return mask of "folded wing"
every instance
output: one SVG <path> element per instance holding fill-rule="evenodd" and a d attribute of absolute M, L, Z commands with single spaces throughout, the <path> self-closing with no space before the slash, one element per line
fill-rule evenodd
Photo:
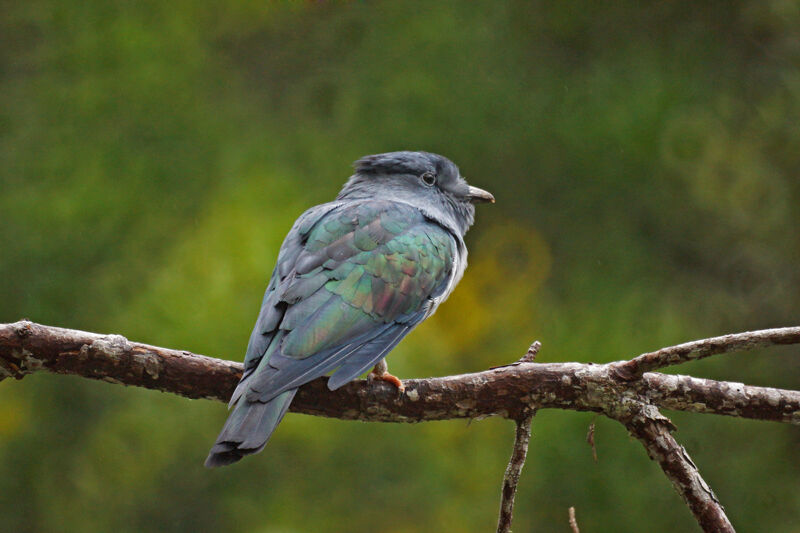
<path fill-rule="evenodd" d="M 338 368 L 328 384 L 333 389 L 347 383 L 381 360 L 403 337 L 429 314 L 433 300 L 446 290 L 454 269 L 455 239 L 447 230 L 425 218 L 417 209 L 402 203 L 372 201 L 355 204 L 334 206 L 320 215 L 301 217 L 283 247 L 248 348 L 245 376 L 231 402 L 236 402 L 243 394 L 248 402 L 266 402 L 278 395 Z"/>

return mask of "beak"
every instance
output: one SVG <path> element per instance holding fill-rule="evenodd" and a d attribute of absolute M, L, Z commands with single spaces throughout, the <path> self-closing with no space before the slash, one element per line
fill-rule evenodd
<path fill-rule="evenodd" d="M 473 203 L 495 203 L 495 199 L 493 195 L 487 191 L 473 186 L 469 186 L 468 196 L 469 200 Z"/>

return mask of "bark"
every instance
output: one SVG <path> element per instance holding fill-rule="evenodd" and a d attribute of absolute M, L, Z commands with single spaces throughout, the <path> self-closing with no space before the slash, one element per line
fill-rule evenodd
<path fill-rule="evenodd" d="M 800 343 L 800 327 L 787 327 L 731 334 L 712 338 L 693 341 L 643 354 L 632 359 L 616 365 L 616 371 L 625 379 L 637 379 L 645 372 L 711 356 L 716 354 L 767 347 L 775 345 Z"/>
<path fill-rule="evenodd" d="M 532 418 L 536 414 L 532 412 L 516 421 L 515 441 L 511 456 L 505 474 L 501 494 L 501 502 L 497 533 L 507 533 L 511 531 L 511 526 L 516 492 L 522 469 L 526 459 L 531 433 Z"/>
<path fill-rule="evenodd" d="M 335 391 L 328 391 L 324 377 L 302 386 L 292 404 L 292 412 L 350 420 L 392 422 L 413 422 L 494 416 L 514 418 L 515 414 L 529 409 L 550 408 L 603 412 L 612 410 L 623 394 L 634 395 L 647 402 L 669 409 L 699 412 L 800 424 L 800 392 L 649 372 L 641 380 L 629 382 L 615 378 L 611 370 L 614 364 L 603 365 L 575 363 L 517 363 L 476 373 L 434 378 L 403 380 L 407 390 L 400 396 L 392 385 L 380 382 L 355 381 Z M 202 398 L 227 402 L 241 374 L 242 364 L 191 353 L 132 342 L 119 335 L 103 335 L 22 322 L 0 325 L 0 377 L 20 377 L 38 371 L 75 375 L 107 382 L 148 388 L 192 398 Z"/>
<path fill-rule="evenodd" d="M 606 364 L 578 363 L 533 363 L 539 344 L 535 343 L 524 357 L 515 363 L 475 373 L 404 381 L 405 392 L 383 382 L 355 381 L 335 391 L 328 391 L 326 378 L 317 379 L 301 387 L 290 408 L 294 412 L 353 420 L 391 422 L 410 422 L 501 416 L 520 422 L 537 409 L 550 408 L 597 412 L 621 422 L 643 444 L 651 457 L 657 461 L 705 531 L 734 531 L 724 512 L 684 449 L 671 437 L 672 424 L 658 412 L 658 408 L 767 420 L 800 425 L 800 392 L 645 371 L 725 352 L 782 344 L 800 343 L 800 326 L 735 334 L 668 347 L 629 360 Z M 242 372 L 241 364 L 181 351 L 132 342 L 119 335 L 104 335 L 41 325 L 24 320 L 11 324 L 0 324 L 0 379 L 23 376 L 39 371 L 76 375 L 113 383 L 143 387 L 193 397 L 227 402 Z M 530 426 L 518 425 L 516 443 L 505 481 L 514 489 L 523 463 Z M 513 490 L 508 501 L 504 482 L 503 505 L 510 528 Z"/>
<path fill-rule="evenodd" d="M 683 446 L 678 444 L 670 432 L 675 429 L 669 420 L 660 415 L 652 406 L 642 406 L 627 417 L 621 417 L 620 421 L 625 424 L 631 434 L 642 442 L 652 460 L 657 462 L 692 512 L 703 530 L 724 533 L 731 533 L 735 530 L 726 515 L 722 506 L 714 493 L 704 480 Z"/>

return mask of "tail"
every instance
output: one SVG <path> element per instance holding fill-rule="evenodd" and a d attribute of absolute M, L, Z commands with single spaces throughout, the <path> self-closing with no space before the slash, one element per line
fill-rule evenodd
<path fill-rule="evenodd" d="M 240 397 L 228 418 L 215 444 L 212 448 L 205 462 L 207 469 L 230 464 L 238 461 L 244 456 L 256 453 L 262 450 L 273 432 L 287 411 L 297 389 L 293 389 L 280 394 L 266 403 L 247 401 L 245 394 Z"/>

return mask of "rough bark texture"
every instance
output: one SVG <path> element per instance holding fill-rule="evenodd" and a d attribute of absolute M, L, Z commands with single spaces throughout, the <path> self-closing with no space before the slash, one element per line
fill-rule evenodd
<path fill-rule="evenodd" d="M 749 350 L 783 344 L 795 344 L 800 343 L 800 327 L 787 327 L 731 334 L 712 338 L 693 341 L 643 354 L 632 359 L 616 365 L 615 369 L 623 379 L 636 379 L 646 372 L 718 354 L 744 350 Z"/>
<path fill-rule="evenodd" d="M 530 439 L 532 419 L 535 413 L 531 413 L 516 421 L 515 439 L 511 457 L 505 472 L 501 494 L 501 503 L 497 529 L 497 533 L 506 533 L 511 531 L 511 526 L 516 492 L 522 469 L 525 462 Z"/>
<path fill-rule="evenodd" d="M 681 375 L 669 375 L 654 373 L 645 373 L 635 389 L 651 403 L 670 410 L 714 414 L 795 424 L 800 426 L 800 391 L 751 386 L 735 382 L 724 382 Z"/>
<path fill-rule="evenodd" d="M 301 387 L 290 409 L 295 412 L 352 420 L 394 422 L 413 422 L 494 416 L 522 420 L 537 408 L 554 408 L 598 412 L 621 422 L 643 443 L 650 456 L 657 461 L 705 531 L 734 531 L 722 508 L 685 451 L 670 435 L 671 423 L 658 412 L 660 408 L 800 424 L 800 392 L 645 371 L 725 352 L 800 342 L 800 326 L 743 333 L 696 341 L 648 353 L 627 361 L 606 364 L 556 363 L 540 364 L 531 361 L 539 347 L 535 343 L 528 354 L 516 363 L 476 373 L 436 378 L 405 380 L 405 393 L 384 382 L 355 381 L 333 392 L 327 390 L 325 377 Z M 139 386 L 189 397 L 227 401 L 241 374 L 241 364 L 194 354 L 132 342 L 119 335 L 105 335 L 40 325 L 25 320 L 10 324 L 0 324 L 0 380 L 10 377 L 19 378 L 40 370 L 61 374 L 72 374 L 119 384 Z M 521 469 L 530 425 L 518 427 L 515 449 L 510 466 L 514 487 Z"/>
<path fill-rule="evenodd" d="M 293 412 L 351 420 L 393 422 L 413 422 L 494 416 L 514 417 L 514 413 L 533 408 L 551 408 L 603 412 L 613 408 L 624 394 L 637 396 L 663 408 L 800 424 L 800 392 L 649 372 L 639 381 L 626 382 L 615 378 L 610 371 L 611 365 L 572 363 L 518 363 L 481 372 L 437 378 L 405 380 L 406 390 L 402 396 L 391 385 L 380 382 L 355 381 L 336 391 L 328 391 L 324 377 L 302 386 L 292 405 Z M 227 402 L 241 374 L 242 364 L 181 351 L 132 342 L 119 335 L 102 335 L 21 321 L 16 323 L 0 325 L 0 377 L 19 377 L 38 371 L 76 375 L 113 383 L 143 387 L 185 396 Z"/>
<path fill-rule="evenodd" d="M 643 406 L 643 408 L 634 410 L 629 417 L 623 417 L 619 420 L 625 424 L 632 436 L 641 441 L 651 459 L 657 462 L 690 509 L 704 531 L 710 531 L 722 533 L 731 533 L 735 530 L 726 515 L 722 506 L 714 493 L 704 480 L 683 446 L 678 444 L 670 432 L 675 429 L 669 420 L 660 415 L 653 406 Z"/>

